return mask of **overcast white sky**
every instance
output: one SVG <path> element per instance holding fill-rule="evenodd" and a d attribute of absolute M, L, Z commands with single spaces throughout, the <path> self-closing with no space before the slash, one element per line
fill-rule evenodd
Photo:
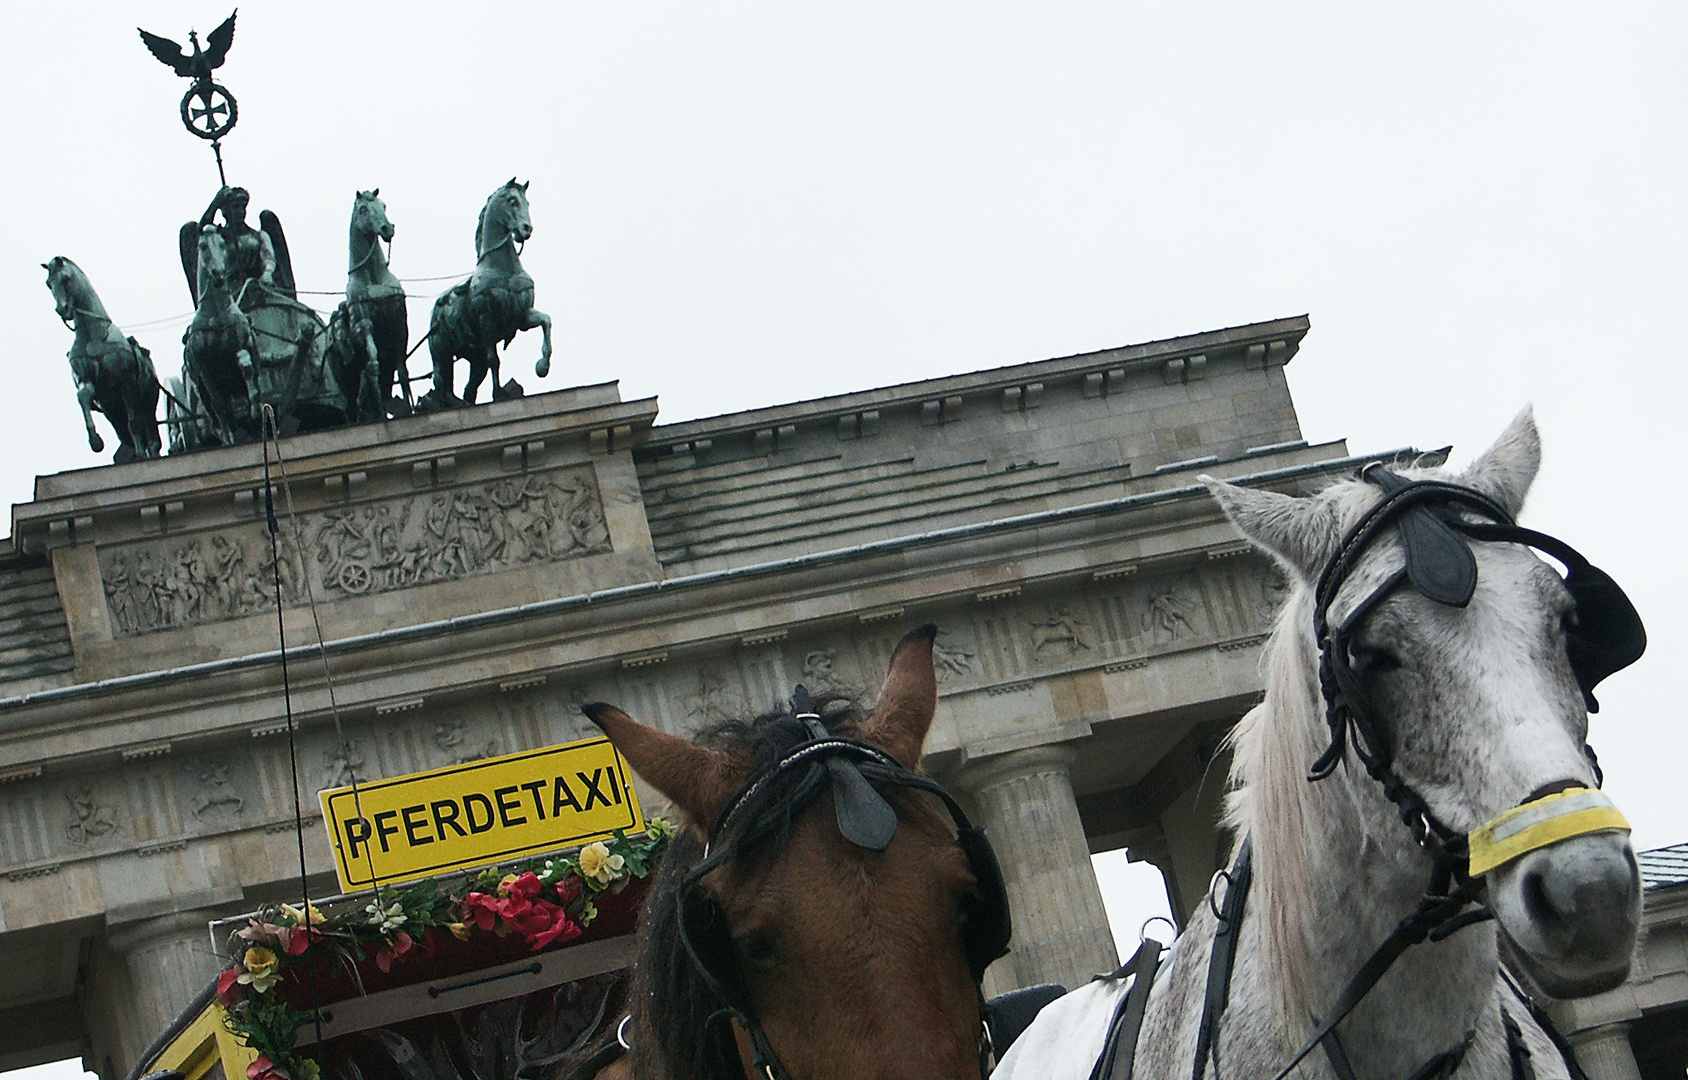
<path fill-rule="evenodd" d="M 1685 652 L 1681 489 L 1685 342 L 1673 326 L 1687 287 L 1688 8 L 1672 3 L 1159 4 L 1113 3 L 327 3 L 246 1 L 222 80 L 239 98 L 242 119 L 225 146 L 230 178 L 283 218 L 302 288 L 342 289 L 353 191 L 378 185 L 398 230 L 392 265 L 405 278 L 468 272 L 475 215 L 489 191 L 514 174 L 529 182 L 535 232 L 523 258 L 557 327 L 556 367 L 544 383 L 531 376 L 538 340 L 519 340 L 505 369 L 534 390 L 619 378 L 624 398 L 659 395 L 665 422 L 1305 313 L 1313 327 L 1288 374 L 1308 439 L 1347 438 L 1354 451 L 1454 444 L 1456 462 L 1476 454 L 1524 403 L 1534 401 L 1548 450 L 1526 523 L 1561 535 L 1619 576 L 1650 623 L 1649 657 L 1605 686 L 1592 737 L 1641 848 L 1687 840 L 1683 715 L 1670 681 Z M 10 384 L 0 399 L 0 499 L 26 499 L 33 475 L 99 463 L 84 444 L 64 355 L 71 333 L 56 320 L 38 263 L 58 253 L 79 261 L 113 314 L 173 373 L 189 301 L 176 256 L 175 230 L 202 211 L 218 183 L 208 148 L 181 130 L 175 105 L 186 85 L 144 52 L 135 24 L 180 40 L 228 15 L 227 0 L 8 6 L 0 140 L 10 161 L 0 173 L 0 287 Z M 429 302 L 411 301 L 418 336 Z"/>

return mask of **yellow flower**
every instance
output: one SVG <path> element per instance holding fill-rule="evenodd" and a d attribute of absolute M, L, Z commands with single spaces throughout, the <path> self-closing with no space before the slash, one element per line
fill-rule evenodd
<path fill-rule="evenodd" d="M 465 923 L 459 922 L 454 922 L 447 925 L 448 929 L 456 938 L 463 941 L 467 941 L 470 935 L 469 927 Z"/>
<path fill-rule="evenodd" d="M 603 885 L 607 885 L 614 880 L 622 870 L 626 861 L 621 855 L 612 855 L 605 844 L 600 841 L 583 847 L 580 852 L 579 863 L 582 875 Z"/>
<path fill-rule="evenodd" d="M 247 971 L 253 975 L 259 977 L 270 975 L 276 970 L 279 960 L 276 954 L 268 948 L 261 946 L 253 946 L 246 951 L 242 962 Z"/>
<path fill-rule="evenodd" d="M 518 879 L 518 875 L 512 873 L 504 875 L 500 880 L 498 890 L 500 895 L 508 895 L 508 886 Z"/>
<path fill-rule="evenodd" d="M 284 903 L 280 905 L 282 912 L 292 920 L 294 925 L 305 925 L 307 920 L 307 910 L 309 926 L 323 925 L 325 918 L 319 909 L 313 904 L 307 904 L 305 910 Z"/>

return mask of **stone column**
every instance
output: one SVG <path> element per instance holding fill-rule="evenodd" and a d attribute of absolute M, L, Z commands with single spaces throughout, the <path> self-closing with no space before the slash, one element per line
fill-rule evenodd
<path fill-rule="evenodd" d="M 985 828 L 1002 867 L 1013 917 L 1011 953 L 988 971 L 984 989 L 988 996 L 1032 984 L 1054 982 L 1073 988 L 1119 964 L 1069 778 L 1075 751 L 1058 744 L 1014 751 L 968 764 L 957 778 L 957 785 L 977 803 Z"/>
<path fill-rule="evenodd" d="M 1629 1024 L 1619 1022 L 1575 1032 L 1568 1037 L 1578 1061 L 1591 1080 L 1641 1080 L 1641 1074 L 1628 1036 Z"/>
<path fill-rule="evenodd" d="M 210 910 L 192 910 L 162 915 L 119 925 L 109 930 L 107 940 L 111 949 L 125 959 L 129 974 L 131 1022 L 125 1026 L 139 1034 L 139 1045 L 132 1050 L 138 1054 L 172 1022 L 219 972 L 222 963 L 212 950 L 207 924 L 218 915 Z M 122 1066 L 125 1070 L 135 1063 L 131 1061 Z"/>

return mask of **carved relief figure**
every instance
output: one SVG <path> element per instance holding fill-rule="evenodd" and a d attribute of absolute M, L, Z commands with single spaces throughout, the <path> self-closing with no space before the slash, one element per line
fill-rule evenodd
<path fill-rule="evenodd" d="M 724 676 L 718 672 L 700 668 L 696 687 L 688 706 L 688 714 L 706 723 L 730 719 L 741 715 L 747 711 L 738 694 L 730 689 Z"/>
<path fill-rule="evenodd" d="M 114 631 L 120 636 L 136 633 L 140 625 L 131 591 L 132 583 L 129 560 L 126 553 L 119 552 L 112 558 L 103 572 L 103 581 Z"/>
<path fill-rule="evenodd" d="M 201 817 L 214 806 L 228 806 L 236 815 L 243 813 L 245 799 L 229 788 L 229 766 L 225 764 L 211 764 L 193 770 L 200 788 L 192 795 L 193 809 L 196 817 Z"/>
<path fill-rule="evenodd" d="M 434 729 L 434 741 L 439 748 L 446 753 L 452 764 L 464 764 L 496 756 L 498 751 L 498 743 L 495 738 L 482 743 L 469 744 L 467 723 L 461 718 L 454 718 L 436 725 Z"/>
<path fill-rule="evenodd" d="M 835 651 L 830 648 L 809 651 L 805 656 L 802 669 L 805 680 L 814 686 L 835 686 L 839 684 L 834 670 L 836 657 Z"/>
<path fill-rule="evenodd" d="M 1188 603 L 1174 589 L 1151 596 L 1141 617 L 1141 629 L 1157 644 L 1170 644 L 1186 634 L 1194 633 L 1186 613 Z"/>
<path fill-rule="evenodd" d="M 1264 572 L 1260 580 L 1261 588 L 1256 604 L 1257 626 L 1270 626 L 1288 596 L 1288 588 L 1282 577 L 1272 569 Z"/>
<path fill-rule="evenodd" d="M 934 644 L 933 653 L 938 679 L 942 682 L 975 674 L 977 669 L 974 653 L 954 644 L 947 644 L 943 639 L 948 635 L 941 630 Z"/>
<path fill-rule="evenodd" d="M 330 751 L 324 755 L 325 766 L 323 774 L 327 778 L 320 788 L 324 789 L 341 787 L 350 785 L 355 777 L 368 778 L 368 774 L 364 770 L 366 763 L 365 758 L 358 749 L 356 741 L 348 741 L 340 747 Z"/>
<path fill-rule="evenodd" d="M 464 488 L 302 515 L 299 525 L 304 547 L 287 521 L 278 536 L 279 566 L 261 526 L 201 539 L 150 541 L 101 551 L 102 575 L 114 632 L 121 637 L 239 617 L 272 608 L 278 569 L 284 605 L 303 604 L 310 586 L 326 599 L 377 593 L 607 550 L 609 537 L 596 486 L 587 472 L 554 471 Z"/>
<path fill-rule="evenodd" d="M 92 840 L 111 834 L 118 828 L 111 810 L 99 804 L 91 785 L 84 784 L 64 792 L 64 797 L 69 805 L 72 816 L 66 827 L 67 838 L 74 843 L 85 844 Z"/>
<path fill-rule="evenodd" d="M 1069 607 L 1063 606 L 1047 608 L 1047 618 L 1041 622 L 1035 622 L 1031 624 L 1034 657 L 1041 657 L 1044 649 L 1049 646 L 1058 644 L 1065 645 L 1068 655 L 1090 650 L 1091 646 L 1088 636 L 1088 624 L 1074 616 Z"/>

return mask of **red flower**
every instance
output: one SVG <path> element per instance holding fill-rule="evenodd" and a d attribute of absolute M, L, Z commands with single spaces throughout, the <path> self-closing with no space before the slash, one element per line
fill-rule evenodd
<path fill-rule="evenodd" d="M 578 876 L 570 875 L 556 885 L 556 891 L 562 903 L 567 904 L 572 902 L 580 896 L 583 888 L 583 880 Z"/>
<path fill-rule="evenodd" d="M 216 996 L 225 1008 L 232 1008 L 244 995 L 245 987 L 236 980 L 243 970 L 237 965 L 221 972 L 217 982 Z"/>
<path fill-rule="evenodd" d="M 505 891 L 512 897 L 530 901 L 535 900 L 539 896 L 542 886 L 536 874 L 530 871 L 523 873 L 505 886 Z"/>
<path fill-rule="evenodd" d="M 409 951 L 414 946 L 414 941 L 408 933 L 399 930 L 392 938 L 390 943 L 378 950 L 375 956 L 376 965 L 383 972 L 390 971 L 393 960 Z"/>
<path fill-rule="evenodd" d="M 522 918 L 527 915 L 534 905 L 532 901 L 518 897 L 506 897 L 496 901 L 494 909 L 499 916 L 514 925 Z"/>
<path fill-rule="evenodd" d="M 493 930 L 498 916 L 498 901 L 492 896 L 479 892 L 469 892 L 463 902 L 463 922 L 477 926 L 480 930 Z"/>
<path fill-rule="evenodd" d="M 282 928 L 280 940 L 286 955 L 296 957 L 306 952 L 312 942 L 322 940 L 325 936 L 318 929 L 301 926 Z"/>
<path fill-rule="evenodd" d="M 578 936 L 583 932 L 583 927 L 574 922 L 562 909 L 556 908 L 554 920 L 548 928 L 528 938 L 530 946 L 535 952 L 558 940 L 566 941 Z"/>
<path fill-rule="evenodd" d="M 265 1055 L 261 1055 L 247 1067 L 247 1074 L 248 1080 L 288 1080 L 287 1073 L 279 1068 Z"/>

